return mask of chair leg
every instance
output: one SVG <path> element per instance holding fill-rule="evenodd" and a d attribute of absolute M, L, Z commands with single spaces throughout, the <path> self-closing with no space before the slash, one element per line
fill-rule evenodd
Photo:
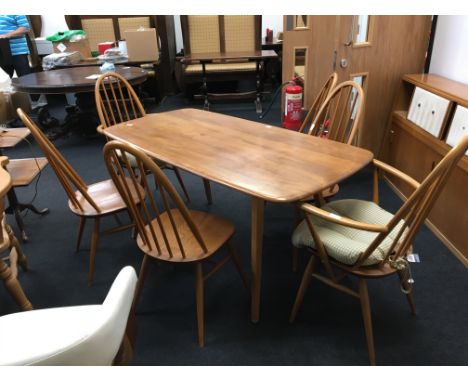
<path fill-rule="evenodd" d="M 370 303 L 368 294 L 367 283 L 365 279 L 361 278 L 359 280 L 359 290 L 361 305 L 362 314 L 364 322 L 365 330 L 366 337 L 368 350 L 370 363 L 372 366 L 376 366 L 376 359 L 374 346 L 373 335 L 371 314 Z"/>
<path fill-rule="evenodd" d="M 96 217 L 94 221 L 94 225 L 92 235 L 91 241 L 90 258 L 89 268 L 88 279 L 88 286 L 92 286 L 91 285 L 93 281 L 94 271 L 95 260 L 99 236 L 100 222 L 100 218 Z"/>
<path fill-rule="evenodd" d="M 299 250 L 297 247 L 293 246 L 292 259 L 292 270 L 293 272 L 297 272 L 298 268 L 299 260 Z"/>
<path fill-rule="evenodd" d="M 172 168 L 177 178 L 180 185 L 187 200 L 187 202 L 190 202 L 190 198 L 188 192 L 184 183 L 182 177 L 178 168 L 174 166 L 172 166 Z"/>
<path fill-rule="evenodd" d="M 248 292 L 249 290 L 250 292 L 250 287 L 249 282 L 242 268 L 240 260 L 232 242 L 230 240 L 227 242 L 228 252 L 229 250 L 229 255 L 237 269 L 237 270 L 241 277 L 244 285 Z"/>
<path fill-rule="evenodd" d="M 204 178 L 203 179 L 204 186 L 205 192 L 205 193 L 207 200 L 208 204 L 210 205 L 213 203 L 212 198 L 211 186 L 209 180 Z"/>
<path fill-rule="evenodd" d="M 123 226 L 122 222 L 117 214 L 113 214 L 114 219 L 116 222 L 118 226 Z"/>
<path fill-rule="evenodd" d="M 143 287 L 146 277 L 147 273 L 148 263 L 151 257 L 145 254 L 143 258 L 139 273 L 136 289 L 132 305 L 132 307 L 131 311 L 134 312 L 139 301 Z"/>
<path fill-rule="evenodd" d="M 86 218 L 84 217 L 80 217 L 80 221 L 78 231 L 78 235 L 76 243 L 76 252 L 80 251 L 79 250 L 80 245 L 86 221 Z"/>
<path fill-rule="evenodd" d="M 299 250 L 297 247 L 293 246 L 292 261 L 292 271 L 297 273 L 299 261 Z M 301 217 L 302 217 L 301 211 L 297 205 L 294 205 L 295 216 L 294 217 L 294 224 L 293 231 L 294 231 L 301 221 Z"/>
<path fill-rule="evenodd" d="M 405 294 L 410 307 L 411 313 L 416 316 L 416 309 L 413 294 L 411 288 L 406 279 L 404 273 L 399 271 L 398 274 L 400 281 L 400 282 L 405 290 L 410 290 L 410 292 Z"/>
<path fill-rule="evenodd" d="M 32 306 L 30 302 L 27 298 L 20 284 L 17 279 L 13 275 L 11 270 L 4 261 L 0 259 L 0 278 L 4 283 L 6 288 L 9 292 L 15 301 L 20 307 L 24 311 L 28 310 L 32 310 Z"/>
<path fill-rule="evenodd" d="M 10 226 L 10 225 L 6 224 L 5 227 L 7 233 L 10 241 L 10 248 L 9 246 L 10 251 L 14 250 L 16 254 L 17 261 L 20 265 L 24 272 L 28 270 L 28 262 L 26 257 L 19 243 Z"/>
<path fill-rule="evenodd" d="M 290 316 L 289 321 L 290 323 L 294 322 L 306 291 L 312 279 L 312 276 L 315 269 L 317 259 L 313 254 L 306 267 L 295 301 Z"/>
<path fill-rule="evenodd" d="M 205 330 L 204 323 L 204 288 L 203 271 L 201 262 L 196 263 L 196 283 L 195 287 L 196 291 L 196 304 L 197 316 L 198 338 L 198 342 L 200 347 L 204 347 L 205 341 L 205 333 L 204 335 Z"/>

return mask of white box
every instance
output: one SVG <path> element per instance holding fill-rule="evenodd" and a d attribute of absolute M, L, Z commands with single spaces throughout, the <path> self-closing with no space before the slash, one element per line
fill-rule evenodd
<path fill-rule="evenodd" d="M 451 124 L 450 129 L 447 136 L 446 143 L 453 147 L 460 141 L 463 137 L 468 135 L 468 108 L 458 105 Z M 464 154 L 468 156 L 468 151 Z"/>
<path fill-rule="evenodd" d="M 35 42 L 38 54 L 39 55 L 48 55 L 53 53 L 53 45 L 51 41 L 47 41 L 45 37 L 38 37 L 40 38 L 35 38 Z"/>
<path fill-rule="evenodd" d="M 416 87 L 414 92 L 413 97 L 408 114 L 408 119 L 428 132 L 437 138 L 440 138 L 442 124 L 445 118 L 450 101 L 446 99 L 418 87 Z"/>

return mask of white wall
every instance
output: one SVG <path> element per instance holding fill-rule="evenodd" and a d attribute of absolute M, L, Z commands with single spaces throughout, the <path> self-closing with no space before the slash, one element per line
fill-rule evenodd
<path fill-rule="evenodd" d="M 42 31 L 41 35 L 46 37 L 51 35 L 59 31 L 69 30 L 68 28 L 63 15 L 50 14 L 46 15 L 42 15 Z"/>
<path fill-rule="evenodd" d="M 443 76 L 463 83 L 468 84 L 468 16 L 439 16 L 438 18 L 436 31 L 430 68 L 429 72 Z"/>

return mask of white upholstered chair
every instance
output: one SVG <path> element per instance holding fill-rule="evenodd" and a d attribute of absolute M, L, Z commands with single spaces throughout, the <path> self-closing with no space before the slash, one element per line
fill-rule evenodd
<path fill-rule="evenodd" d="M 137 279 L 135 271 L 132 267 L 128 266 L 120 271 L 102 305 L 87 305 L 35 310 L 7 315 L 0 317 L 0 365 L 111 365 L 118 352 L 123 340 L 128 318 L 134 295 Z"/>

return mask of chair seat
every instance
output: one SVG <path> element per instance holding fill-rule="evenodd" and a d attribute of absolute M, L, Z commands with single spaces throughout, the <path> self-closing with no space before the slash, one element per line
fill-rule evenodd
<path fill-rule="evenodd" d="M 189 210 L 192 220 L 199 230 L 208 250 L 205 254 L 189 228 L 179 210 L 173 208 L 171 212 L 179 233 L 185 252 L 185 258 L 184 258 L 178 245 L 170 222 L 168 213 L 164 212 L 160 217 L 162 223 L 165 229 L 172 253 L 171 257 L 165 243 L 160 229 L 155 218 L 152 222 L 152 225 L 158 240 L 161 250 L 159 254 L 156 245 L 152 241 L 150 251 L 148 246 L 144 244 L 140 235 L 137 238 L 137 244 L 142 251 L 157 259 L 172 262 L 190 262 L 202 260 L 210 256 L 220 248 L 233 234 L 235 229 L 233 224 L 229 221 L 211 214 L 201 211 Z M 150 238 L 149 225 L 148 224 L 145 228 Z"/>
<path fill-rule="evenodd" d="M 82 216 L 99 216 L 116 212 L 116 211 L 126 209 L 126 206 L 112 180 L 108 179 L 108 180 L 103 181 L 89 185 L 87 191 L 90 196 L 101 210 L 100 212 L 97 212 L 93 206 L 87 201 L 79 191 L 76 191 L 75 193 L 79 202 L 83 207 L 83 211 L 77 208 L 69 200 L 69 206 L 73 213 Z M 127 179 L 127 184 L 132 192 L 132 196 L 136 199 L 137 197 L 137 193 L 131 180 Z M 141 186 L 138 186 L 140 190 L 140 194 L 144 197 L 145 193 Z"/>
<path fill-rule="evenodd" d="M 105 316 L 101 305 L 88 305 L 88 306 L 56 308 L 16 313 L 0 317 L 0 361 L 0 365 L 26 365 L 40 362 L 47 365 L 47 358 L 62 352 L 66 349 L 87 339 L 99 326 L 99 320 L 104 320 Z M 18 330 L 11 330 L 11 328 L 18 328 Z M 90 355 L 89 363 L 92 359 L 92 355 Z"/>
<path fill-rule="evenodd" d="M 369 245 L 376 237 L 378 233 L 365 231 L 352 228 L 326 221 L 315 216 L 311 215 L 311 219 L 316 230 L 322 241 L 329 256 L 343 264 L 352 265 L 357 261 L 361 253 L 365 251 Z M 348 199 L 330 202 L 322 207 L 322 209 L 334 214 L 365 223 L 371 224 L 386 225 L 394 216 L 373 202 L 360 200 Z M 401 220 L 387 236 L 370 256 L 365 260 L 363 264 L 368 266 L 376 264 L 384 259 L 397 234 L 402 226 L 403 222 Z M 303 220 L 294 231 L 292 238 L 293 245 L 300 248 L 307 247 L 315 249 L 315 244 L 309 229 L 305 220 Z"/>
<path fill-rule="evenodd" d="M 47 159 L 43 157 L 36 158 L 14 159 L 10 160 L 6 168 L 10 174 L 12 179 L 12 187 L 20 187 L 29 185 L 48 163 Z"/>
<path fill-rule="evenodd" d="M 256 62 L 235 62 L 233 63 L 214 63 L 205 65 L 205 69 L 207 73 L 224 72 L 233 72 L 256 71 Z M 202 73 L 203 69 L 202 68 L 202 64 L 192 64 L 186 66 L 185 71 L 186 74 L 198 74 Z"/>

